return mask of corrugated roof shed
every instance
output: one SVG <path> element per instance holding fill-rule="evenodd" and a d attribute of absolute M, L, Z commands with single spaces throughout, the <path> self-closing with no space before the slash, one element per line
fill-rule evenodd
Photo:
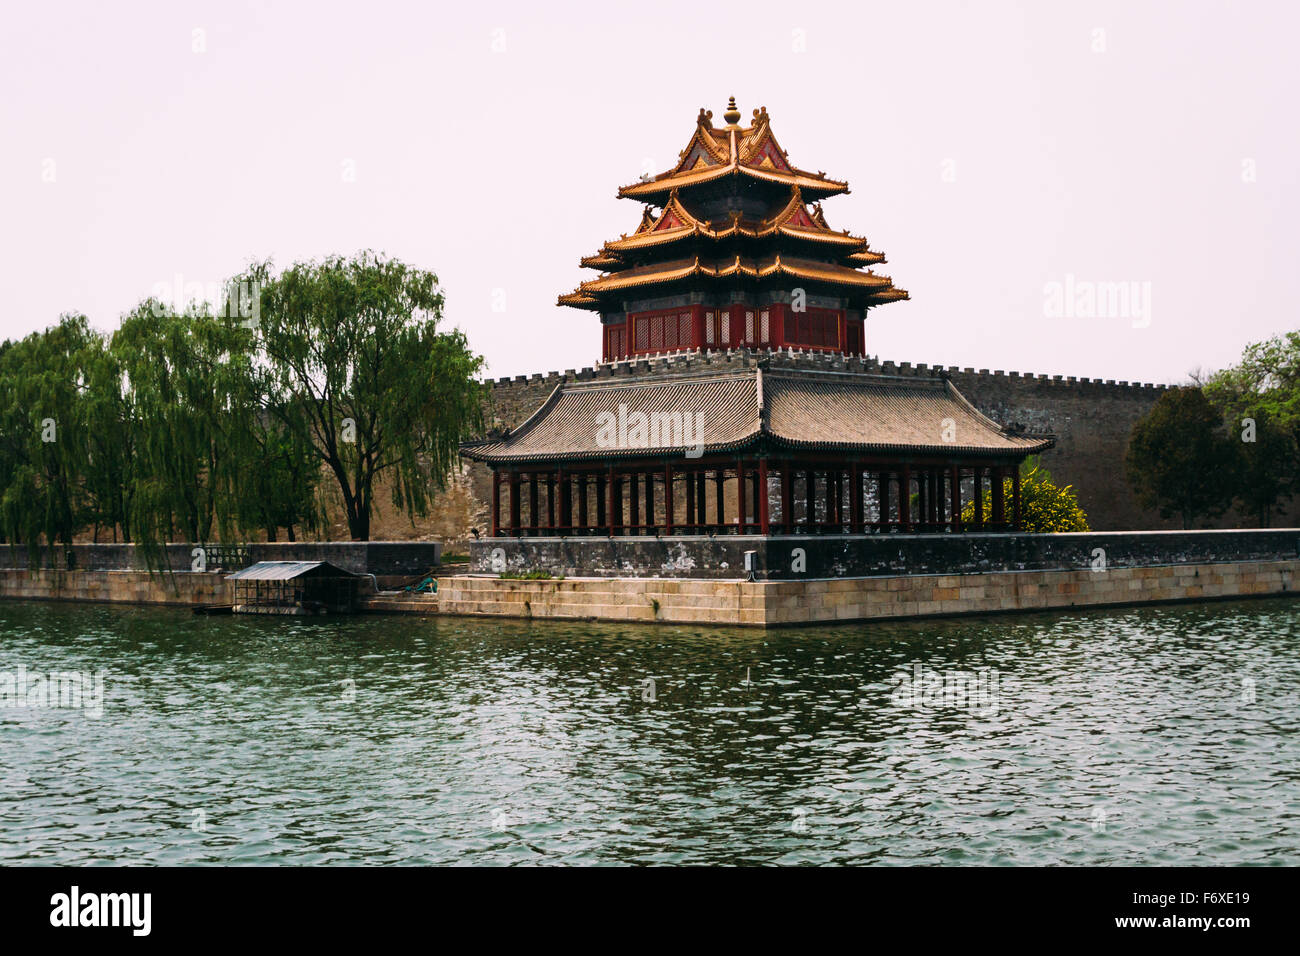
<path fill-rule="evenodd" d="M 323 561 L 263 561 L 228 576 L 226 580 L 257 580 L 280 581 L 291 580 L 304 577 L 359 577 L 355 573 Z"/>

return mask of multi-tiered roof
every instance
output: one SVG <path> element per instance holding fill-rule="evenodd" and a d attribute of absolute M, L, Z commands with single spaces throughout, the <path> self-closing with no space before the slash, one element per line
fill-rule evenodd
<path fill-rule="evenodd" d="M 876 274 L 871 267 L 885 262 L 884 254 L 870 248 L 867 239 L 829 227 L 819 201 L 848 191 L 847 183 L 794 167 L 772 133 L 766 107 L 754 110 L 751 126 L 738 126 L 741 115 L 732 97 L 721 128 L 713 127 L 711 112 L 701 109 L 695 130 L 674 169 L 621 188 L 617 195 L 647 204 L 635 232 L 605 243 L 596 254 L 582 259 L 580 264 L 603 273 L 560 298 L 558 304 L 602 312 L 619 312 L 628 299 L 702 290 L 719 293 L 739 289 L 760 294 L 799 286 L 837 297 L 845 308 L 863 309 L 909 297 L 886 276 Z"/>

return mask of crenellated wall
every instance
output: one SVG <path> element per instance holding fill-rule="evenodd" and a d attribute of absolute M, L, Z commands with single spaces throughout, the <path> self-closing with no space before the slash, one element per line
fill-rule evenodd
<path fill-rule="evenodd" d="M 985 414 L 1003 424 L 1021 423 L 1030 431 L 1056 434 L 1056 447 L 1042 457 L 1057 482 L 1074 486 L 1095 530 L 1169 529 L 1179 526 L 1139 507 L 1125 480 L 1123 462 L 1131 426 L 1149 410 L 1167 385 L 1046 375 L 1008 371 L 899 363 L 810 351 L 761 351 L 743 350 L 692 352 L 602 364 L 586 368 L 490 380 L 487 418 L 513 428 L 527 418 L 561 381 L 583 381 L 639 375 L 671 369 L 727 368 L 753 363 L 764 355 L 777 364 L 794 364 L 879 374 L 928 376 L 945 371 L 960 391 Z M 484 465 L 472 465 L 475 492 L 484 502 L 490 498 L 490 473 Z M 1220 527 L 1253 526 L 1253 522 L 1229 515 L 1214 525 Z M 1278 524 L 1296 523 L 1297 511 Z"/>

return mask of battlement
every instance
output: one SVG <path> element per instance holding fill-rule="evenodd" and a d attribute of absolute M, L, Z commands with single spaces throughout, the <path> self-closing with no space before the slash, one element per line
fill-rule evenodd
<path fill-rule="evenodd" d="M 675 369 L 690 370 L 716 368 L 745 367 L 764 357 L 782 367 L 813 365 L 834 370 L 900 376 L 955 376 L 988 378 L 1070 388 L 1084 386 L 1130 391 L 1143 390 L 1153 394 L 1168 388 L 1166 384 L 1143 383 L 1120 380 L 1007 371 L 885 361 L 873 356 L 849 356 L 839 353 L 806 349 L 742 349 L 696 350 L 652 355 L 597 364 L 577 369 L 490 379 L 486 383 L 494 389 L 525 384 L 545 386 L 549 389 L 564 381 L 585 381 L 624 375 L 630 376 L 664 372 Z"/>

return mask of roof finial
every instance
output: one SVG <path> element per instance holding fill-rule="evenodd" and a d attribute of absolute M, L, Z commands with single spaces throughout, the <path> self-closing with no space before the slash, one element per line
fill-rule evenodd
<path fill-rule="evenodd" d="M 729 99 L 728 108 L 723 117 L 729 126 L 736 126 L 741 117 L 741 113 L 737 107 L 735 97 L 732 95 Z"/>

